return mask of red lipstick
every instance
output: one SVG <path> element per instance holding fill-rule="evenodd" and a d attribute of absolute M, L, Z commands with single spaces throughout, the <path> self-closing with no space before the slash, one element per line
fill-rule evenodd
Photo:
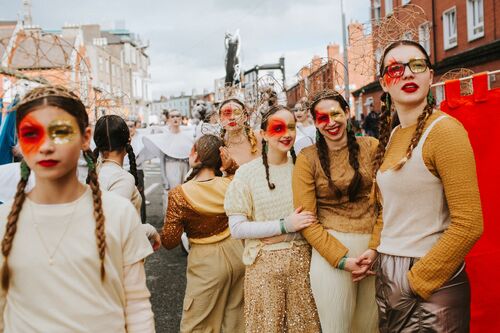
<path fill-rule="evenodd" d="M 55 160 L 42 160 L 37 163 L 43 167 L 52 167 L 58 164 L 59 162 Z"/>
<path fill-rule="evenodd" d="M 412 93 L 418 90 L 419 86 L 415 83 L 413 82 L 409 82 L 402 86 L 401 90 L 402 90 L 407 93 Z"/>

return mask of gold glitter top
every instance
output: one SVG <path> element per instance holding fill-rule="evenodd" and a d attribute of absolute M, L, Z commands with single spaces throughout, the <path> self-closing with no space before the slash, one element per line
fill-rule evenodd
<path fill-rule="evenodd" d="M 222 213 L 208 213 L 206 207 L 214 206 L 214 202 L 209 203 L 206 201 L 211 201 L 220 194 L 221 186 L 226 186 L 224 182 L 218 181 L 208 184 L 191 180 L 188 184 L 188 193 L 191 194 L 198 189 L 200 194 L 195 197 L 190 196 L 189 200 L 184 191 L 184 185 L 176 187 L 169 192 L 168 197 L 168 206 L 161 237 L 162 243 L 165 248 L 171 249 L 180 244 L 182 232 L 186 231 L 188 238 L 197 239 L 207 238 L 222 233 L 228 229 L 228 218 L 222 209 Z M 219 198 L 219 205 L 223 207 L 224 197 Z M 194 198 L 199 201 L 190 202 Z M 223 188 L 221 192 L 225 192 L 225 188 Z M 201 183 L 203 185 L 197 186 Z"/>
<path fill-rule="evenodd" d="M 349 155 L 347 146 L 339 150 L 329 152 L 330 162 L 330 172 L 335 185 L 344 192 L 341 198 L 337 200 L 329 188 L 327 179 L 321 166 L 317 149 L 315 145 L 303 149 L 299 155 L 296 162 L 292 181 L 294 201 L 294 207 L 302 206 L 304 210 L 316 212 L 321 225 L 313 225 L 303 230 L 302 234 L 316 250 L 326 258 L 332 265 L 336 266 L 338 262 L 347 252 L 347 248 L 324 230 L 329 229 L 347 233 L 371 234 L 375 221 L 374 208 L 369 201 L 372 183 L 372 162 L 375 156 L 378 140 L 372 137 L 356 137 L 360 147 L 359 156 L 359 170 L 362 176 L 362 186 L 358 194 L 359 200 L 350 203 L 347 193 L 347 189 L 353 176 L 354 172 L 349 163 Z"/>

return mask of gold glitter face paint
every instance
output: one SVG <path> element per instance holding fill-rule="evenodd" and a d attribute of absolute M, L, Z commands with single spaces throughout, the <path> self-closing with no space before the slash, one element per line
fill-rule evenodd
<path fill-rule="evenodd" d="M 69 120 L 63 119 L 65 120 L 55 120 L 51 122 L 48 126 L 48 135 L 51 140 L 56 144 L 65 144 L 71 142 L 75 136 L 78 130 L 73 122 Z"/>
<path fill-rule="evenodd" d="M 325 124 L 327 125 L 334 122 L 339 122 L 337 121 L 341 120 L 345 113 L 344 112 L 341 108 L 333 107 L 328 111 L 330 112 L 325 112 L 317 111 L 316 114 L 316 124 L 319 125 Z"/>

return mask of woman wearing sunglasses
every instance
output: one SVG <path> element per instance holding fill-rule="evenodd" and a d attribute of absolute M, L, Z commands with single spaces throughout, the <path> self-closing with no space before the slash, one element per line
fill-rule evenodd
<path fill-rule="evenodd" d="M 464 258 L 482 233 L 482 214 L 473 153 L 466 131 L 458 121 L 436 109 L 430 90 L 433 74 L 429 57 L 419 44 L 411 41 L 398 41 L 387 47 L 381 59 L 380 72 L 380 83 L 384 91 L 380 141 L 374 164 L 374 192 L 382 209 L 373 232 L 371 246 L 357 261 L 364 266 L 362 270 L 353 273 L 355 279 L 362 278 L 378 255 L 378 261 L 376 265 L 376 294 L 379 311 L 379 326 L 381 332 L 423 331 L 444 332 L 469 332 L 470 302 L 469 282 L 464 267 Z M 391 112 L 394 108 L 400 124 L 391 131 Z"/>

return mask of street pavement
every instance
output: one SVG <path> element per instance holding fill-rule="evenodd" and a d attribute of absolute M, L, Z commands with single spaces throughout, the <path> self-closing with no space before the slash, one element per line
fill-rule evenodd
<path fill-rule="evenodd" d="M 187 257 L 178 246 L 177 248 L 169 251 L 163 248 L 148 257 L 145 264 L 147 277 L 147 285 L 152 295 L 151 300 L 155 316 L 156 330 L 157 333 L 170 333 L 179 332 L 179 327 L 182 311 L 182 305 L 185 289 L 186 281 L 185 274 Z M 159 165 L 154 162 L 144 164 L 146 193 L 147 199 L 151 204 L 146 207 L 147 211 L 147 222 L 160 230 L 163 224 L 164 214 L 162 210 L 162 192 L 161 179 Z"/>

